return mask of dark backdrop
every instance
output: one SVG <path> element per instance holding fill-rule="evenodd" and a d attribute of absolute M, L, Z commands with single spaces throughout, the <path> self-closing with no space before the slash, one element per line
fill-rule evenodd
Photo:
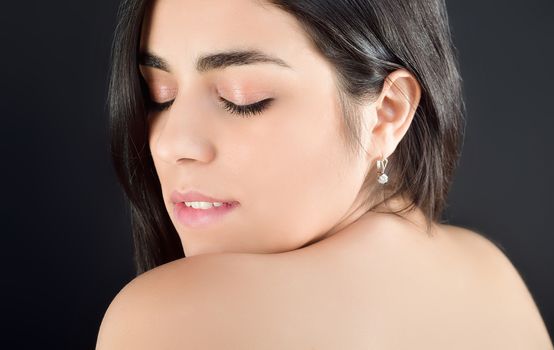
<path fill-rule="evenodd" d="M 118 1 L 61 1 L 4 2 L 0 11 L 2 151 L 2 254 L 3 266 L 2 291 L 3 343 L 14 340 L 19 348 L 86 349 L 94 347 L 99 324 L 108 305 L 118 291 L 134 276 L 128 211 L 111 167 L 107 149 L 106 94 L 109 53 Z M 542 313 L 551 334 L 554 326 L 554 283 L 551 269 L 554 265 L 552 223 L 554 169 L 552 163 L 554 116 L 552 111 L 554 71 L 553 67 L 554 3 L 550 0 L 504 1 L 461 0 L 447 1 L 456 44 L 459 49 L 468 111 L 468 121 L 463 154 L 449 200 L 447 215 L 451 223 L 477 230 L 499 243 L 523 276 Z"/>

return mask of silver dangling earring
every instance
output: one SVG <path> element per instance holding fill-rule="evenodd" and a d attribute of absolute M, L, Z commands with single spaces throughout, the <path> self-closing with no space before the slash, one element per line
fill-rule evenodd
<path fill-rule="evenodd" d="M 386 184 L 388 181 L 388 176 L 384 173 L 389 159 L 385 158 L 382 160 L 378 160 L 377 163 L 377 168 L 380 174 L 378 177 L 378 182 L 381 184 Z"/>

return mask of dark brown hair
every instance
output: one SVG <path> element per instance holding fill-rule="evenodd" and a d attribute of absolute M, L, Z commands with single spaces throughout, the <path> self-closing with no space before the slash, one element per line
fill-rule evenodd
<path fill-rule="evenodd" d="M 458 162 L 464 125 L 464 104 L 462 94 L 462 83 L 444 0 L 270 0 L 269 3 L 291 14 L 297 19 L 311 39 L 314 47 L 334 66 L 344 113 L 342 134 L 353 155 L 363 149 L 359 143 L 360 123 L 356 107 L 368 98 L 378 96 L 388 75 L 396 69 L 404 68 L 415 76 L 422 89 L 421 99 L 410 127 L 393 154 L 389 156 L 387 193 L 383 200 L 399 195 L 409 199 L 410 205 L 406 209 L 416 206 L 425 214 L 428 229 L 433 221 L 440 221 L 454 172 Z M 137 68 L 141 25 L 149 2 L 145 0 L 124 0 L 120 5 L 112 50 L 112 59 L 108 99 L 110 118 L 111 153 L 117 176 L 129 201 L 137 274 L 185 256 L 179 237 L 165 209 L 159 181 L 149 149 L 145 99 L 146 88 Z M 364 184 L 364 189 L 376 181 L 375 171 L 369 175 Z"/>

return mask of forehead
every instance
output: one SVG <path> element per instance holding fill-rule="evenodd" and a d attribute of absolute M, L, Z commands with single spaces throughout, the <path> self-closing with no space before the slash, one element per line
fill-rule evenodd
<path fill-rule="evenodd" d="M 206 52 L 239 49 L 254 49 L 292 61 L 305 59 L 314 52 L 308 37 L 294 17 L 272 5 L 256 0 L 160 0 L 151 2 L 144 19 L 141 35 L 141 48 L 160 55 L 177 65 L 192 64 L 193 58 Z"/>

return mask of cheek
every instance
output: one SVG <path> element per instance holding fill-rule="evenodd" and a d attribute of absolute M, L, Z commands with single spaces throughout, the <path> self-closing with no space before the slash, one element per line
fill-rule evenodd
<path fill-rule="evenodd" d="M 297 246 L 334 226 L 343 214 L 347 211 L 355 196 L 357 174 L 350 165 L 345 163 L 345 149 L 340 138 L 339 127 L 340 116 L 331 104 L 318 106 L 308 103 L 293 105 L 288 111 L 280 110 L 275 118 L 271 116 L 266 124 L 262 123 L 264 130 L 257 130 L 246 140 L 241 152 L 241 169 L 235 169 L 245 176 L 244 186 L 249 189 L 249 206 L 254 227 L 264 227 L 264 234 L 273 235 L 274 240 Z"/>

